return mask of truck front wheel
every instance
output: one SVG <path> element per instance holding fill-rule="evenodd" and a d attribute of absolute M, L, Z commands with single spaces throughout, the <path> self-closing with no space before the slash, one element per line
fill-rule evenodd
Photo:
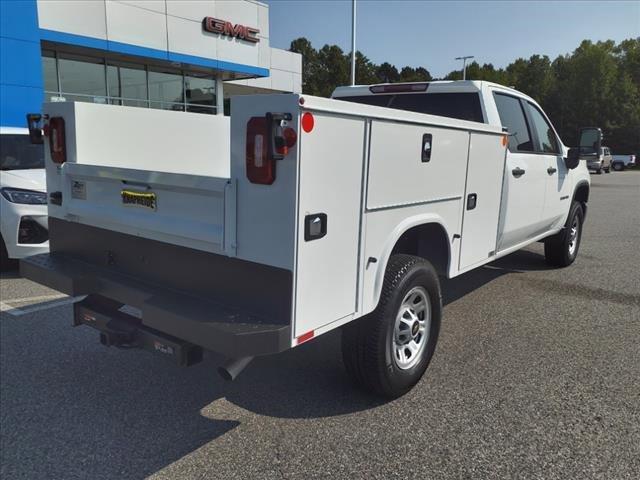
<path fill-rule="evenodd" d="M 372 313 L 346 325 L 342 332 L 342 349 L 344 363 L 347 371 L 357 384 L 372 392 L 391 398 L 399 397 L 411 389 L 422 377 L 434 353 L 438 337 L 442 313 L 441 291 L 437 274 L 433 266 L 422 258 L 404 254 L 392 255 L 389 260 L 378 306 Z"/>
<path fill-rule="evenodd" d="M 565 227 L 562 231 L 555 235 L 546 239 L 544 245 L 545 258 L 548 264 L 559 267 L 565 267 L 571 265 L 577 256 L 581 239 L 584 216 L 582 205 L 578 202 L 574 201 L 570 210 Z"/>

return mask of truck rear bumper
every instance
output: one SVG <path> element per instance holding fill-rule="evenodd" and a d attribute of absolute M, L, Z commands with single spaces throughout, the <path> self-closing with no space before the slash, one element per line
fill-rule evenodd
<path fill-rule="evenodd" d="M 20 271 L 24 277 L 72 296 L 90 295 L 104 297 L 119 303 L 132 306 L 141 311 L 141 327 L 182 340 L 229 357 L 257 356 L 275 353 L 288 349 L 291 345 L 291 328 L 288 322 L 279 323 L 239 309 L 223 305 L 198 296 L 194 296 L 156 285 L 109 269 L 85 262 L 62 253 L 39 254 L 20 261 Z"/>

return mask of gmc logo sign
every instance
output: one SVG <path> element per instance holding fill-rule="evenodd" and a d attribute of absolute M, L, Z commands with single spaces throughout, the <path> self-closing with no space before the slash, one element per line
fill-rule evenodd
<path fill-rule="evenodd" d="M 204 17 L 202 24 L 204 30 L 208 32 L 231 37 L 236 38 L 253 43 L 257 43 L 261 40 L 256 36 L 261 30 L 254 28 L 239 24 L 233 24 L 227 21 L 211 17 Z"/>

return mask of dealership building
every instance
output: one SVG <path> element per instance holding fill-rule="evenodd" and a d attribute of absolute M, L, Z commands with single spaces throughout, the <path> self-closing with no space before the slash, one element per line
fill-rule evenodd
<path fill-rule="evenodd" d="M 301 91 L 301 55 L 269 47 L 269 5 L 251 0 L 0 0 L 0 102 L 2 126 L 25 126 L 26 112 L 40 112 L 42 101 L 77 101 L 212 114 L 228 114 L 230 97 L 239 94 Z"/>

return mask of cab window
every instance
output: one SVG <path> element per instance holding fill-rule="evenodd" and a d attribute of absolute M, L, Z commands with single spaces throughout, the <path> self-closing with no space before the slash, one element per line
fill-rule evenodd
<path fill-rule="evenodd" d="M 502 126 L 507 128 L 509 137 L 508 148 L 510 152 L 530 152 L 534 151 L 534 147 L 529 128 L 522 105 L 519 99 L 512 96 L 499 93 L 494 93 L 495 101 Z"/>
<path fill-rule="evenodd" d="M 401 110 L 434 115 L 477 122 L 484 123 L 484 118 L 478 92 L 449 92 L 448 93 L 398 94 L 378 94 L 372 95 L 335 97 L 340 100 L 385 107 Z"/>
<path fill-rule="evenodd" d="M 536 151 L 546 153 L 551 153 L 555 154 L 560 153 L 559 144 L 555 132 L 549 123 L 537 107 L 529 102 L 529 110 L 532 122 L 537 134 Z"/>

